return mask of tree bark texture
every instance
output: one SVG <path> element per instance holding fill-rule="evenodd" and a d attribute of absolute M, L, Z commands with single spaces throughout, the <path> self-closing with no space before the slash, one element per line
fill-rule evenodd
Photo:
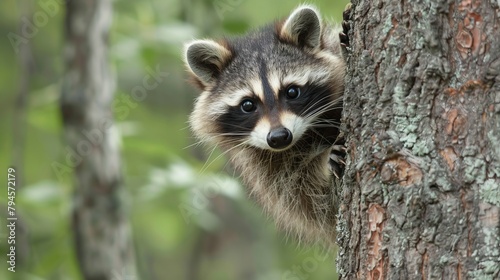
<path fill-rule="evenodd" d="M 79 264 L 85 279 L 89 280 L 124 279 L 137 279 L 130 227 L 125 214 L 121 196 L 123 181 L 117 136 L 114 132 L 112 106 L 114 87 L 114 80 L 108 68 L 107 44 L 112 15 L 112 7 L 111 0 L 68 0 L 65 24 L 66 41 L 65 52 L 66 73 L 64 79 L 60 103 L 66 137 L 69 147 L 67 156 L 73 160 L 76 182 L 72 225 Z"/>
<path fill-rule="evenodd" d="M 351 49 L 346 80 L 344 120 L 348 151 L 347 164 L 341 198 L 338 239 L 340 248 L 337 265 L 341 279 L 500 279 L 500 2 L 489 0 L 444 0 L 430 1 L 356 0 L 353 4 L 350 38 Z"/>

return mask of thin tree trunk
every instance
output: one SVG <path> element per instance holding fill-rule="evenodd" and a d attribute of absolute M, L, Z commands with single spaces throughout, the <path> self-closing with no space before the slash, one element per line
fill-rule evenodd
<path fill-rule="evenodd" d="M 338 271 L 342 279 L 500 279 L 500 10 L 498 1 L 472 1 L 444 0 L 430 1 L 358 0 L 353 2 L 353 18 L 350 39 L 352 49 L 346 81 L 344 121 L 346 125 L 348 156 L 340 207 Z"/>
<path fill-rule="evenodd" d="M 108 68 L 107 44 L 112 15 L 111 0 L 67 0 L 67 11 L 65 24 L 66 40 L 65 57 L 66 69 L 61 98 L 61 108 L 66 138 L 69 145 L 66 158 L 71 160 L 75 168 L 76 184 L 74 197 L 73 226 L 74 235 L 79 264 L 85 279 L 89 280 L 120 279 L 136 279 L 136 273 L 131 233 L 120 194 L 123 190 L 123 182 L 117 135 L 113 128 L 113 115 L 111 110 L 114 88 L 114 80 Z"/>

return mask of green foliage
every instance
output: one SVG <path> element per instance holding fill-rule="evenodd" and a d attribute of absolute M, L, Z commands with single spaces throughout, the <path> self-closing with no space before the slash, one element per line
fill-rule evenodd
<path fill-rule="evenodd" d="M 207 160 L 205 150 L 196 144 L 187 127 L 187 116 L 196 93 L 187 83 L 181 60 L 182 43 L 193 38 L 243 33 L 250 28 L 286 15 L 300 1 L 231 1 L 227 0 L 185 1 L 172 0 L 130 1 L 116 1 L 110 43 L 110 64 L 117 81 L 115 108 L 116 123 L 122 138 L 122 161 L 127 189 L 125 197 L 133 229 L 139 267 L 143 279 L 185 279 L 189 270 L 197 270 L 202 279 L 243 279 L 243 275 L 251 275 L 251 279 L 281 279 L 297 267 L 307 268 L 302 279 L 333 279 L 335 273 L 332 258 L 325 258 L 312 249 L 301 248 L 280 234 L 255 205 L 247 199 L 243 189 L 228 170 L 225 159 L 216 151 Z M 14 163 L 22 163 L 17 168 L 22 176 L 16 198 L 16 209 L 26 228 L 25 240 L 18 232 L 18 242 L 25 242 L 27 256 L 15 274 L 8 272 L 5 261 L 0 262 L 0 279 L 81 279 L 74 250 L 71 228 L 71 211 L 74 178 L 71 170 L 59 177 L 53 167 L 54 163 L 65 164 L 68 153 L 63 139 L 58 100 L 64 73 L 63 54 L 63 27 L 64 7 L 59 6 L 27 41 L 31 49 L 30 70 L 24 73 L 16 50 L 25 43 L 13 46 L 7 35 L 11 32 L 22 36 L 22 16 L 32 21 L 34 13 L 45 12 L 43 1 L 2 1 L 0 12 L 0 30 L 4 37 L 1 41 L 0 87 L 0 170 L 6 174 L 7 167 Z M 130 99 L 136 88 L 143 86 L 144 78 L 157 68 L 168 73 L 142 100 Z M 345 1 L 324 1 L 313 1 L 327 18 L 340 18 Z M 23 85 L 28 87 L 27 106 L 20 116 L 22 125 L 14 127 L 16 96 Z M 0 195 L 0 204 L 4 210 L 7 201 L 5 195 Z M 22 139 L 13 139 L 15 130 L 21 131 Z M 2 253 L 7 250 L 5 242 L 0 242 Z M 15 153 L 15 147 L 20 148 L 21 153 Z"/>

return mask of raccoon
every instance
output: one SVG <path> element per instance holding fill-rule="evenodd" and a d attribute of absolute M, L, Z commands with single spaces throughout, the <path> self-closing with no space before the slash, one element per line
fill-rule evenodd
<path fill-rule="evenodd" d="M 343 143 L 339 133 L 344 85 L 345 64 L 342 45 L 347 41 L 342 28 L 323 22 L 317 9 L 309 4 L 297 7 L 286 19 L 265 26 L 242 37 L 213 40 L 196 40 L 185 45 L 185 61 L 193 82 L 202 92 L 196 100 L 193 111 L 190 116 L 190 127 L 199 141 L 218 146 L 228 155 L 250 193 L 274 219 L 279 227 L 297 235 L 299 239 L 309 241 L 326 240 L 333 243 L 335 239 L 336 209 L 336 193 L 332 185 L 342 172 Z"/>

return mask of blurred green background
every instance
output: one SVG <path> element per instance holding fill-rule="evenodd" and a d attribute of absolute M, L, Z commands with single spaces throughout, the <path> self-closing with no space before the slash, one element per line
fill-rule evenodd
<path fill-rule="evenodd" d="M 186 83 L 186 74 L 181 61 L 182 44 L 190 39 L 243 33 L 249 29 L 287 15 L 301 1 L 195 0 L 116 0 L 114 4 L 114 15 L 109 48 L 110 66 L 116 78 L 116 100 L 121 103 L 136 85 L 140 85 L 148 70 L 158 68 L 169 74 L 144 100 L 114 112 L 121 137 L 122 162 L 127 190 L 127 203 L 141 279 L 335 279 L 333 255 L 328 255 L 317 247 L 302 247 L 278 231 L 255 204 L 247 199 L 244 191 L 223 158 L 218 158 L 217 150 L 207 161 L 209 151 L 195 145 L 186 123 L 196 91 Z M 18 264 L 15 275 L 7 270 L 7 227 L 2 226 L 0 244 L 4 261 L 0 261 L 0 279 L 82 279 L 76 261 L 70 224 L 73 182 L 72 174 L 57 175 L 52 166 L 53 162 L 65 162 L 66 150 L 58 104 L 64 67 L 63 60 L 63 36 L 64 6 L 59 5 L 58 11 L 25 43 L 31 47 L 27 57 L 19 57 L 7 34 L 18 33 L 23 20 L 33 21 L 33 14 L 43 10 L 43 3 L 56 0 L 24 1 L 5 0 L 0 3 L 0 59 L 0 170 L 3 174 L 5 190 L 0 196 L 1 214 L 7 210 L 7 168 L 13 165 L 18 171 L 19 188 L 16 197 L 16 208 L 20 221 L 17 234 Z M 346 1 L 307 1 L 317 6 L 326 19 L 339 21 Z M 26 109 L 16 109 L 18 93 L 27 86 Z M 27 59 L 29 66 L 27 70 L 21 66 L 22 59 Z M 4 213 L 1 218 L 7 223 Z"/>

